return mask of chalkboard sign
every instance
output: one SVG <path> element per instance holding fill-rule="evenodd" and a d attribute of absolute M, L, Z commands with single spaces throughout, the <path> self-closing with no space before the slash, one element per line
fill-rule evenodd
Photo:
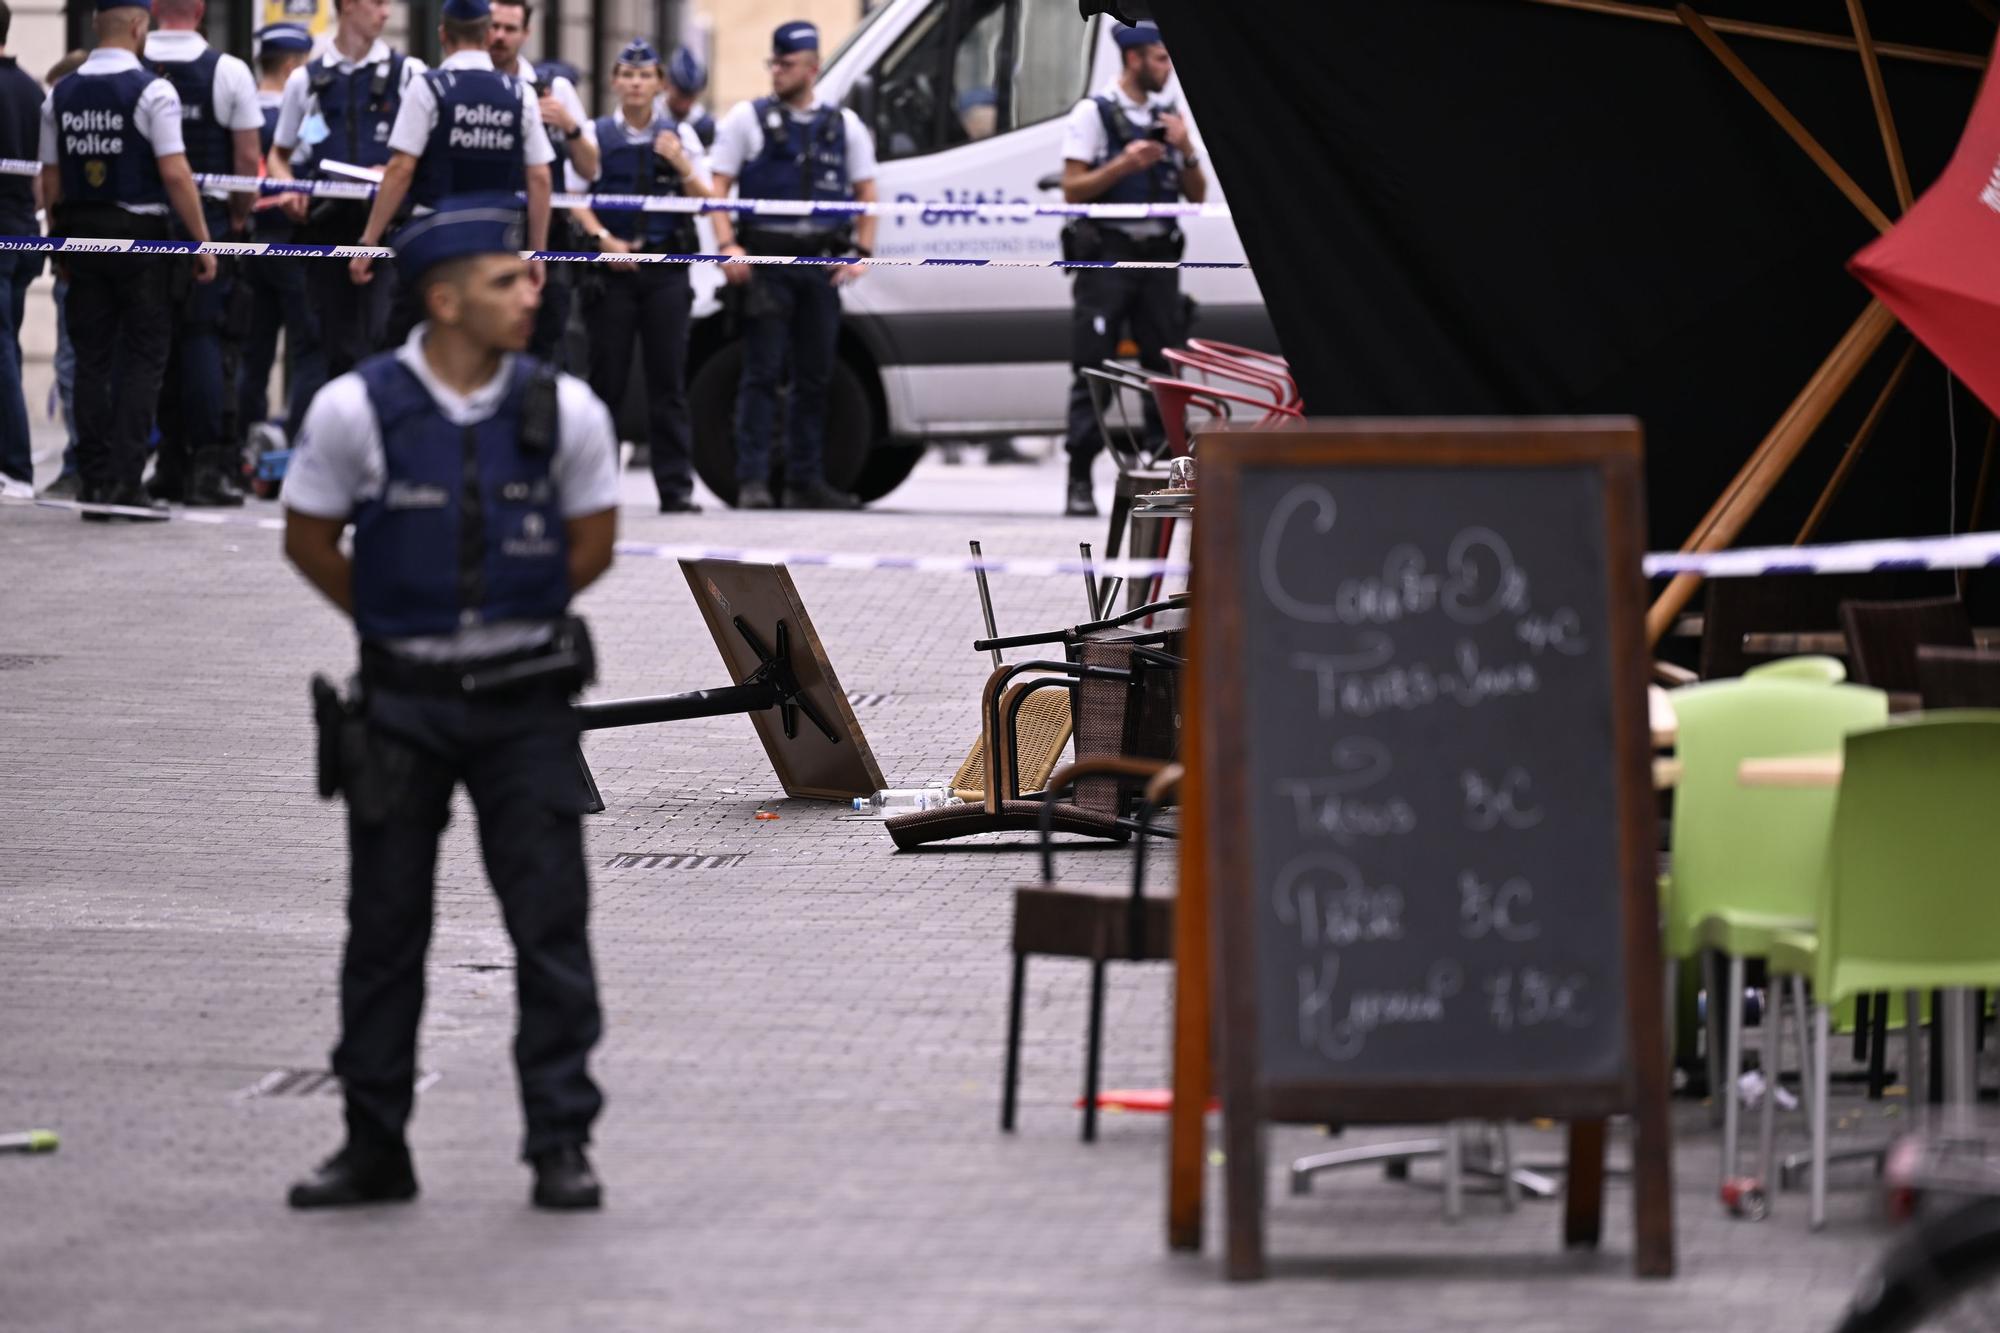
<path fill-rule="evenodd" d="M 1300 432 L 1203 437 L 1199 478 L 1196 629 L 1206 789 L 1203 818 L 1220 973 L 1222 1080 L 1229 1141 L 1232 1272 L 1239 1272 L 1238 1213 L 1255 1205 L 1254 1269 L 1261 1269 L 1261 1124 L 1555 1117 L 1586 1121 L 1635 1110 L 1662 1174 L 1643 1202 L 1664 1209 L 1665 1107 L 1645 689 L 1639 432 L 1631 422 L 1429 423 L 1317 426 Z M 1595 1218 L 1578 1203 L 1571 1239 L 1595 1240 Z M 1672 1260 L 1641 1253 L 1642 1272 Z"/>

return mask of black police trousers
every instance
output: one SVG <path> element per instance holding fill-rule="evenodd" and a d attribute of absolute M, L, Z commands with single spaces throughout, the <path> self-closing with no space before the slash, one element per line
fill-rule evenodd
<path fill-rule="evenodd" d="M 1169 371 L 1162 350 L 1184 336 L 1184 315 L 1178 273 L 1170 270 L 1074 270 L 1071 364 L 1074 372 L 1117 356 L 1118 344 L 1127 332 L 1138 345 L 1141 365 L 1164 375 Z M 1088 477 L 1092 462 L 1106 445 L 1092 407 L 1089 384 L 1081 374 L 1074 374 L 1068 402 L 1066 444 L 1071 477 Z M 1150 443 L 1156 448 L 1163 435 L 1155 405 L 1149 396 L 1143 404 Z"/>
<path fill-rule="evenodd" d="M 691 420 L 688 401 L 686 372 L 693 296 L 688 266 L 673 263 L 611 267 L 590 274 L 584 297 L 590 348 L 590 385 L 617 420 L 633 370 L 633 344 L 638 343 L 647 407 L 647 433 L 651 469 L 661 503 L 688 499 L 693 489 Z"/>
<path fill-rule="evenodd" d="M 138 487 L 144 467 L 148 441 L 168 359 L 172 318 L 169 291 L 175 259 L 80 253 L 63 257 L 70 271 L 65 316 L 76 358 L 75 397 L 78 467 L 85 486 L 116 489 Z"/>
<path fill-rule="evenodd" d="M 545 688 L 484 700 L 373 691 L 367 700 L 370 793 L 349 790 L 350 882 L 349 935 L 341 973 L 341 1037 L 331 1060 L 345 1091 L 349 1146 L 364 1156 L 400 1153 L 412 1108 L 425 959 L 432 931 L 435 863 L 454 788 L 463 781 L 475 810 L 483 859 L 516 952 L 518 1022 L 514 1052 L 525 1115 L 525 1158 L 565 1145 L 586 1143 L 603 1100 L 585 1065 L 602 1027 L 587 930 L 588 886 L 581 831 L 583 796 L 577 770 L 578 729 L 566 691 Z"/>
<path fill-rule="evenodd" d="M 316 259 L 306 263 L 307 294 L 317 315 L 328 380 L 352 370 L 359 361 L 389 348 L 388 337 L 391 308 L 396 299 L 397 287 L 394 263 L 376 261 L 371 282 L 358 286 L 351 281 L 346 260 Z"/>

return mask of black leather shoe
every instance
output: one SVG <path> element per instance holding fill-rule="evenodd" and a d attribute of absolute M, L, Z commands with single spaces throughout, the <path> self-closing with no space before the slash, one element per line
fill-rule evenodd
<path fill-rule="evenodd" d="M 1014 445 L 1011 439 L 1000 439 L 987 444 L 986 461 L 989 465 L 1025 465 L 1034 464 L 1037 460 Z"/>
<path fill-rule="evenodd" d="M 860 501 L 853 495 L 838 489 L 823 480 L 815 480 L 803 485 L 787 485 L 785 499 L 787 508 L 813 510 L 855 510 L 860 508 Z"/>
<path fill-rule="evenodd" d="M 293 1209 L 313 1209 L 408 1201 L 418 1196 L 418 1186 L 408 1154 L 383 1159 L 359 1157 L 346 1147 L 317 1167 L 311 1175 L 292 1184 L 287 1201 Z"/>
<path fill-rule="evenodd" d="M 756 481 L 740 483 L 735 508 L 747 510 L 768 509 L 775 508 L 775 501 L 767 483 Z"/>
<path fill-rule="evenodd" d="M 1100 513 L 1095 503 L 1091 483 L 1087 478 L 1073 478 L 1069 481 L 1064 512 L 1065 517 L 1096 517 Z"/>
<path fill-rule="evenodd" d="M 692 514 L 702 512 L 702 506 L 685 495 L 663 499 L 660 503 L 660 514 Z"/>
<path fill-rule="evenodd" d="M 602 1201 L 602 1188 L 581 1146 L 572 1144 L 537 1154 L 531 1159 L 535 1177 L 531 1199 L 535 1207 L 554 1210 L 586 1210 L 600 1208 Z"/>
<path fill-rule="evenodd" d="M 102 502 L 102 489 L 95 485 L 87 482 L 80 484 L 76 497 L 80 505 L 94 505 Z M 109 515 L 84 509 L 78 511 L 82 521 L 103 523 L 109 521 Z"/>
<path fill-rule="evenodd" d="M 100 493 L 100 501 L 105 504 L 118 506 L 128 511 L 104 516 L 111 521 L 136 522 L 164 522 L 171 517 L 166 501 L 156 499 L 149 495 L 145 488 L 136 483 L 126 487 L 111 489 Z"/>
<path fill-rule="evenodd" d="M 186 494 L 186 481 L 178 472 L 170 473 L 156 467 L 153 475 L 144 482 L 144 490 L 150 496 L 161 501 L 183 502 Z"/>

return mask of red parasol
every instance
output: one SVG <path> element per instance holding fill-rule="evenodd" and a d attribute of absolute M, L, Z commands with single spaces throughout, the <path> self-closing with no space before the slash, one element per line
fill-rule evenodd
<path fill-rule="evenodd" d="M 1990 69 L 1965 131 L 1946 170 L 1893 228 L 1850 260 L 1850 270 L 1991 409 L 2000 414 L 2000 83 Z"/>

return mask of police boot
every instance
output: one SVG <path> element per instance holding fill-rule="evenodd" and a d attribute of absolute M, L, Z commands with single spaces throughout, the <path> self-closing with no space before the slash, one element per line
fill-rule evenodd
<path fill-rule="evenodd" d="M 389 1153 L 362 1155 L 348 1145 L 318 1166 L 312 1174 L 291 1185 L 287 1203 L 297 1210 L 409 1201 L 418 1195 L 418 1185 L 407 1149 Z"/>
<path fill-rule="evenodd" d="M 769 486 L 761 481 L 745 481 L 740 484 L 735 507 L 744 510 L 758 509 L 765 510 L 774 508 L 775 502 Z"/>
<path fill-rule="evenodd" d="M 1092 484 L 1088 477 L 1072 477 L 1068 483 L 1064 516 L 1069 517 L 1097 517 L 1099 512 L 1094 499 Z"/>
<path fill-rule="evenodd" d="M 802 485 L 787 484 L 785 495 L 786 507 L 792 509 L 834 510 L 854 510 L 860 508 L 860 501 L 854 496 L 831 485 L 823 479 L 815 479 Z"/>
<path fill-rule="evenodd" d="M 182 503 L 186 501 L 187 489 L 185 471 L 181 465 L 167 462 L 163 456 L 157 455 L 152 475 L 144 483 L 145 492 L 156 500 Z"/>
<path fill-rule="evenodd" d="M 570 1144 L 537 1154 L 531 1159 L 535 1177 L 531 1199 L 536 1207 L 554 1210 L 584 1210 L 600 1208 L 602 1200 L 602 1189 L 581 1146 Z"/>
<path fill-rule="evenodd" d="M 234 459 L 233 451 L 223 448 L 213 448 L 200 451 L 195 458 L 192 476 L 186 488 L 184 503 L 191 507 L 235 507 L 244 504 L 244 493 L 234 485 L 226 469 Z"/>

